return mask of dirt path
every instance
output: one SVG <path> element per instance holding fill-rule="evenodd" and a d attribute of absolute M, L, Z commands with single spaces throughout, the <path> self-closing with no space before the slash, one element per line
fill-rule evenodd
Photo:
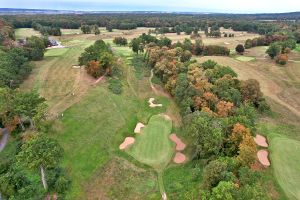
<path fill-rule="evenodd" d="M 9 136 L 9 132 L 5 127 L 4 129 L 0 129 L 1 132 L 2 130 L 3 135 L 1 140 L 0 143 L 0 152 L 4 149 L 7 143 Z"/>
<path fill-rule="evenodd" d="M 152 68 L 151 73 L 149 80 L 151 88 L 156 95 L 163 96 L 170 98 L 172 97 L 166 92 L 162 90 L 156 88 L 152 82 L 152 79 L 154 75 L 153 70 Z"/>

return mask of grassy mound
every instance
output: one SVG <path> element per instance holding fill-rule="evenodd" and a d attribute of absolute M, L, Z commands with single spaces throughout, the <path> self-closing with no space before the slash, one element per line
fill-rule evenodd
<path fill-rule="evenodd" d="M 136 142 L 127 152 L 139 161 L 150 166 L 151 166 L 157 170 L 161 170 L 168 164 L 172 157 L 174 151 L 173 150 L 174 144 L 169 139 L 169 135 L 172 129 L 172 121 L 166 119 L 161 115 L 153 115 L 150 119 L 148 124 L 143 128 L 141 133 L 136 135 Z"/>
<path fill-rule="evenodd" d="M 287 196 L 291 199 L 300 199 L 300 186 L 299 188 L 300 182 L 300 158 L 299 154 L 300 148 L 300 142 L 290 139 L 281 137 L 277 137 L 273 139 L 272 138 L 270 147 L 271 149 L 271 160 L 273 164 L 275 175 L 279 184 L 285 192 Z"/>
<path fill-rule="evenodd" d="M 247 62 L 255 60 L 255 58 L 254 57 L 244 56 L 239 56 L 234 59 L 244 62 Z"/>

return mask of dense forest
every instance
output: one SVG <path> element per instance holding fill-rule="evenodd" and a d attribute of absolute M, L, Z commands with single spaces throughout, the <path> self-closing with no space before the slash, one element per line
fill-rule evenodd
<path fill-rule="evenodd" d="M 208 15 L 200 14 L 186 14 L 146 13 L 140 12 L 142 13 L 110 13 L 88 14 L 72 14 L 50 15 L 38 15 L 34 18 L 30 15 L 4 15 L 3 17 L 16 28 L 28 28 L 32 27 L 33 23 L 38 23 L 43 26 L 54 27 L 77 29 L 83 24 L 92 25 L 97 25 L 100 27 L 105 27 L 109 30 L 113 28 L 120 29 L 133 29 L 137 27 L 174 27 L 177 25 L 188 27 L 200 27 L 203 31 L 207 26 L 211 27 L 215 25 L 219 27 L 224 27 L 226 28 L 231 27 L 235 30 L 240 31 L 248 31 L 263 34 L 279 30 L 288 24 L 295 26 L 299 26 L 299 22 L 295 21 L 299 19 L 299 13 L 282 15 L 274 15 L 268 14 L 266 18 L 260 16 L 262 15 L 241 15 L 219 14 L 212 14 Z M 278 22 L 259 19 L 270 19 L 278 19 Z M 286 19 L 294 19 L 290 21 L 286 21 Z"/>

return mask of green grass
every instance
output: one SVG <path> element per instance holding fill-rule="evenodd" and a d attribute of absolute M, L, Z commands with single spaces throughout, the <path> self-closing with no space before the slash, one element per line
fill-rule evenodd
<path fill-rule="evenodd" d="M 172 127 L 172 123 L 170 120 L 166 120 L 162 115 L 153 115 L 150 119 L 147 125 L 142 129 L 141 133 L 136 135 L 136 142 L 127 152 L 139 161 L 148 165 L 160 171 L 169 163 L 171 159 L 174 152 L 173 148 L 174 145 L 169 138 L 169 134 L 171 133 Z"/>
<path fill-rule="evenodd" d="M 15 29 L 15 35 L 16 39 L 24 39 L 28 37 L 35 36 L 40 36 L 41 34 L 37 31 L 36 31 L 31 28 L 17 28 L 19 29 Z"/>
<path fill-rule="evenodd" d="M 68 48 L 52 48 L 54 49 L 50 49 L 45 52 L 45 57 L 54 57 L 61 56 L 67 52 L 68 50 Z"/>
<path fill-rule="evenodd" d="M 300 52 L 300 45 L 298 43 L 297 46 L 295 49 L 295 51 Z"/>
<path fill-rule="evenodd" d="M 293 134 L 287 134 L 285 133 L 294 131 L 293 127 L 281 125 L 261 124 L 259 128 L 261 132 L 267 135 L 270 145 L 269 147 L 271 164 L 276 179 L 278 183 L 284 192 L 288 199 L 299 199 L 300 197 L 300 162 L 300 142 L 297 140 L 289 138 Z"/>
<path fill-rule="evenodd" d="M 235 59 L 243 62 L 247 62 L 255 60 L 255 58 L 254 57 L 244 56 L 238 56 L 236 57 L 235 58 Z"/>

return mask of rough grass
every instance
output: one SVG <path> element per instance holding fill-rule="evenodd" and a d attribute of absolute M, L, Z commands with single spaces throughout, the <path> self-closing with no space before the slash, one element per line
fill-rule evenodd
<path fill-rule="evenodd" d="M 190 162 L 184 165 L 178 165 L 169 167 L 164 171 L 163 178 L 164 183 L 166 192 L 168 194 L 168 198 L 173 200 L 190 199 L 198 199 L 199 197 L 199 187 L 201 183 L 202 179 L 203 167 L 202 165 L 197 165 L 196 167 L 194 162 Z"/>
<path fill-rule="evenodd" d="M 247 62 L 255 60 L 255 58 L 254 57 L 244 56 L 238 56 L 234 58 L 236 59 L 243 62 Z"/>
<path fill-rule="evenodd" d="M 40 36 L 41 34 L 37 31 L 33 30 L 35 29 L 29 28 L 17 28 L 19 29 L 15 29 L 15 35 L 16 39 L 26 39 L 27 37 L 36 36 Z"/>
<path fill-rule="evenodd" d="M 82 33 L 80 29 L 61 29 L 62 35 L 78 34 L 81 34 Z"/>
<path fill-rule="evenodd" d="M 136 142 L 127 152 L 139 161 L 153 167 L 159 171 L 163 170 L 163 169 L 170 161 L 174 152 L 174 145 L 169 138 L 169 134 L 171 133 L 172 127 L 172 123 L 170 120 L 166 120 L 162 115 L 156 115 L 151 117 L 147 125 L 142 130 L 140 134 L 136 134 Z"/>

